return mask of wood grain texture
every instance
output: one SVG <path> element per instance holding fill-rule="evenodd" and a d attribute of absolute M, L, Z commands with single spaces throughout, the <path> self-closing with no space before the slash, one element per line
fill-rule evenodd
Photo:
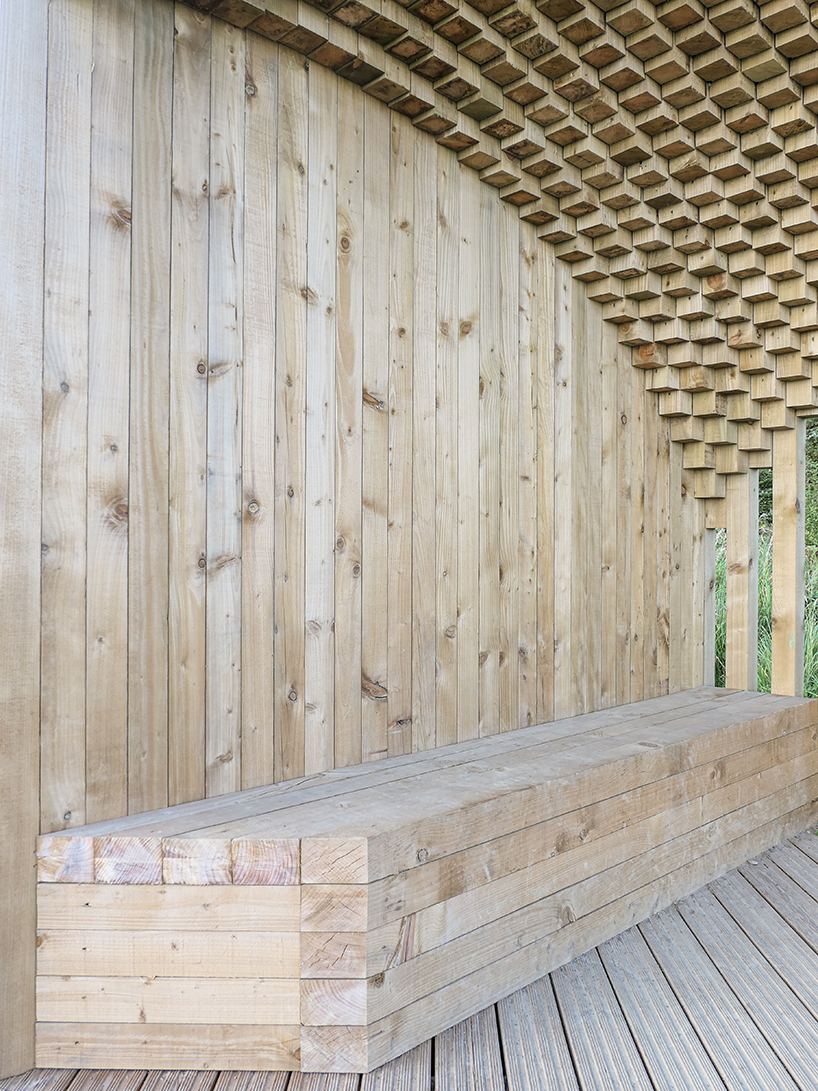
<path fill-rule="evenodd" d="M 0 12 L 0 126 L 4 132 L 8 161 L 6 183 L 0 189 L 0 230 L 5 241 L 0 253 L 0 343 L 4 357 L 16 365 L 0 369 L 0 427 L 5 438 L 0 448 L 0 574 L 5 622 L 0 647 L 0 786 L 5 802 L 0 827 L 0 867 L 5 878 L 0 890 L 0 1077 L 12 1076 L 33 1066 L 34 889 L 30 855 L 40 825 L 38 720 L 39 714 L 42 415 L 44 210 L 45 206 L 46 70 L 48 43 L 47 10 L 40 4 L 13 14 L 6 5 Z"/>

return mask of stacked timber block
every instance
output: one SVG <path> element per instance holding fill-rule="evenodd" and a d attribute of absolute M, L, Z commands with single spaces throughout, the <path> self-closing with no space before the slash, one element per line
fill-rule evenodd
<path fill-rule="evenodd" d="M 645 918 L 807 825 L 818 815 L 818 701 L 703 688 L 470 742 L 49 835 L 38 843 L 39 905 L 37 1065 L 48 1067 L 137 1067 L 362 1071 L 372 1069 Z"/>

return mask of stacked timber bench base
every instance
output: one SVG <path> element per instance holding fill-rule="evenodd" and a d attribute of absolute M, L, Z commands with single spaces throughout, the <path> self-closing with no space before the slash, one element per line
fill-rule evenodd
<path fill-rule="evenodd" d="M 37 1064 L 46 1067 L 135 1067 L 361 1071 L 370 1070 L 634 924 L 807 825 L 818 813 L 818 701 L 701 688 L 475 741 L 54 834 L 40 839 Z"/>

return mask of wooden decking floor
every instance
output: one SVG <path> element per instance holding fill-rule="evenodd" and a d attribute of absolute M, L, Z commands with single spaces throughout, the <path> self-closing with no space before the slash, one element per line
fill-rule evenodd
<path fill-rule="evenodd" d="M 0 1091 L 433 1091 L 749 1091 L 814 1091 L 818 1086 L 818 836 L 808 832 L 780 845 L 691 896 L 367 1076 L 238 1072 L 80 1071 L 41 1070 L 0 1082 Z"/>

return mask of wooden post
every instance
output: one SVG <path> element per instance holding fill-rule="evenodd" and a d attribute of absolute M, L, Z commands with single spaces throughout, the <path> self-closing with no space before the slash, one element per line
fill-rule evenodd
<path fill-rule="evenodd" d="M 755 690 L 757 686 L 758 605 L 758 470 L 751 470 L 745 474 L 730 474 L 726 480 L 727 553 L 726 558 L 726 649 L 725 672 L 727 689 Z"/>
<path fill-rule="evenodd" d="M 0 6 L 0 130 L 4 135 L 5 180 L 0 192 L 0 340 L 4 365 L 0 371 L 0 582 L 3 624 L 0 644 L 0 858 L 0 1079 L 27 1070 L 34 1065 L 35 888 L 34 851 L 39 815 L 38 799 L 41 446 L 42 413 L 44 190 L 47 30 L 47 5 Z"/>
<path fill-rule="evenodd" d="M 805 532 L 804 509 L 805 477 L 805 419 L 798 419 L 795 428 L 776 431 L 773 438 L 773 581 L 772 604 L 772 657 L 771 688 L 773 693 L 784 695 L 802 695 L 804 675 L 804 592 Z"/>
<path fill-rule="evenodd" d="M 716 578 L 716 531 L 705 527 L 701 544 L 701 564 L 704 570 L 701 623 L 703 666 L 701 685 L 712 687 L 715 683 L 715 631 L 716 609 L 715 584 Z"/>

